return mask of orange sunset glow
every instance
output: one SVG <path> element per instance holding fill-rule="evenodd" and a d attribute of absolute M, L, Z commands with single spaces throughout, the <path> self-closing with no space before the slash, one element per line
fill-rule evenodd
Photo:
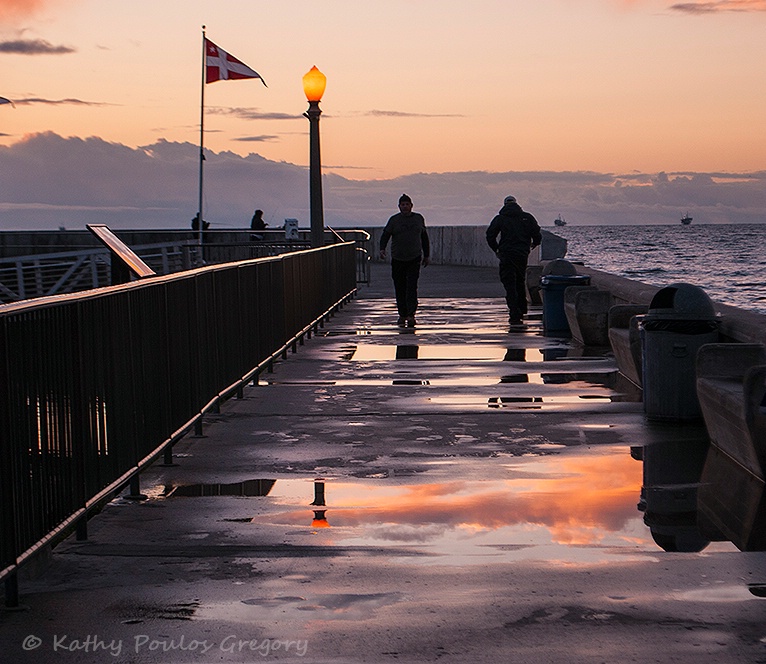
<path fill-rule="evenodd" d="M 629 223 L 663 223 L 678 216 L 678 208 L 706 204 L 706 217 L 715 223 L 755 223 L 766 217 L 762 195 L 766 133 L 760 130 L 766 99 L 762 64 L 766 59 L 766 3 L 761 0 L 562 0 L 390 1 L 382 3 L 294 1 L 263 6 L 241 0 L 171 2 L 159 0 L 118 3 L 95 0 L 5 0 L 0 3 L 0 95 L 14 104 L 0 104 L 0 170 L 5 175 L 0 204 L 6 228 L 44 228 L 83 223 L 83 211 L 99 220 L 130 227 L 187 225 L 195 207 L 195 146 L 199 145 L 203 24 L 209 39 L 256 71 L 266 80 L 220 80 L 205 86 L 205 144 L 209 185 L 205 212 L 219 228 L 232 227 L 261 206 L 272 226 L 288 217 L 306 219 L 304 170 L 309 162 L 302 75 L 315 65 L 328 77 L 322 101 L 322 163 L 328 224 L 365 226 L 384 222 L 404 176 L 430 211 L 430 224 L 482 224 L 508 189 L 493 175 L 513 173 L 514 190 L 550 216 L 564 209 L 598 223 L 617 218 Z"/>
<path fill-rule="evenodd" d="M 206 23 L 209 37 L 262 74 L 270 86 L 231 81 L 208 86 L 210 149 L 246 154 L 253 150 L 270 159 L 306 164 L 301 76 L 315 63 L 328 77 L 324 125 L 327 168 L 355 177 L 387 177 L 405 173 L 464 170 L 743 170 L 763 168 L 764 138 L 751 130 L 760 124 L 765 99 L 761 64 L 766 57 L 763 35 L 766 3 L 757 0 L 675 3 L 660 0 L 502 1 L 408 3 L 400 0 L 377 5 L 339 0 L 322 4 L 302 0 L 263 9 L 248 2 L 226 1 L 216 8 L 197 0 L 184 3 L 140 0 L 127 4 L 87 0 L 4 0 L 0 5 L 0 52 L 4 73 L 0 95 L 20 101 L 16 112 L 1 115 L 5 144 L 34 132 L 53 131 L 63 136 L 97 136 L 134 147 L 157 140 L 195 141 L 199 99 L 201 26 Z"/>
<path fill-rule="evenodd" d="M 546 473 L 538 478 L 511 479 L 503 481 L 451 482 L 401 486 L 349 483 L 342 480 L 326 483 L 327 505 L 327 520 L 333 527 L 354 528 L 361 526 L 416 526 L 430 532 L 429 528 L 460 530 L 467 534 L 510 527 L 542 527 L 549 531 L 551 541 L 562 544 L 595 544 L 608 532 L 617 532 L 638 515 L 636 508 L 641 486 L 642 468 L 628 453 L 588 457 L 545 458 Z M 267 519 L 298 525 L 307 523 L 307 509 L 290 509 Z M 534 474 L 534 463 L 524 467 Z"/>

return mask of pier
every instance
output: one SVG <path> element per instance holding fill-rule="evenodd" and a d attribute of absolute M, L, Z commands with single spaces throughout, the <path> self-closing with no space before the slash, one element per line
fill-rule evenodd
<path fill-rule="evenodd" d="M 368 283 L 358 284 L 352 297 L 320 303 L 308 324 L 295 320 L 298 337 L 203 413 L 193 429 L 172 440 L 172 455 L 158 456 L 140 472 L 140 479 L 92 513 L 84 538 L 74 533 L 54 546 L 45 546 L 20 571 L 19 607 L 0 614 L 0 648 L 14 661 L 251 662 L 272 656 L 280 661 L 345 662 L 428 662 L 759 661 L 766 650 L 766 552 L 740 550 L 715 523 L 698 518 L 697 495 L 710 441 L 703 421 L 659 422 L 646 418 L 640 386 L 621 373 L 613 348 L 544 334 L 542 307 L 533 305 L 526 329 L 509 333 L 502 289 L 493 266 L 434 264 L 422 270 L 417 328 L 398 328 L 388 265 L 373 262 Z M 637 294 L 643 287 L 580 267 L 596 285 L 624 303 L 648 305 L 656 289 Z M 763 317 L 733 311 L 721 328 L 726 341 L 758 343 Z"/>

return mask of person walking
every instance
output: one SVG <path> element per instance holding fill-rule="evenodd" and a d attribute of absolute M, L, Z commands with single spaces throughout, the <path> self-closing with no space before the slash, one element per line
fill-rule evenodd
<path fill-rule="evenodd" d="M 518 204 L 514 196 L 507 196 L 501 209 L 491 222 L 486 232 L 486 241 L 499 259 L 499 275 L 506 293 L 506 300 L 509 312 L 509 325 L 518 326 L 522 324 L 522 318 L 527 312 L 526 283 L 526 271 L 530 250 L 540 245 L 542 239 L 539 224 L 533 215 L 523 210 Z"/>
<path fill-rule="evenodd" d="M 392 279 L 394 284 L 399 326 L 412 327 L 416 325 L 415 315 L 418 304 L 418 282 L 421 264 L 424 268 L 429 264 L 430 244 L 423 215 L 412 211 L 413 205 L 411 198 L 403 193 L 398 202 L 400 212 L 389 218 L 380 238 L 380 259 L 385 260 L 387 243 L 391 238 L 391 253 Z"/>

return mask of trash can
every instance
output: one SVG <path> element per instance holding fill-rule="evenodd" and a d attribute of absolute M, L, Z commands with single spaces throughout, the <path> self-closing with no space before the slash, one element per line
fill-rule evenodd
<path fill-rule="evenodd" d="M 567 260 L 557 259 L 547 264 L 543 270 L 543 275 L 540 279 L 543 309 L 543 331 L 545 336 L 555 336 L 568 337 L 571 333 L 564 308 L 564 292 L 568 286 L 586 286 L 590 284 L 590 277 L 585 275 L 577 275 L 575 266 Z"/>
<path fill-rule="evenodd" d="M 640 324 L 642 351 L 642 370 L 644 410 L 648 418 L 659 420 L 696 420 L 702 417 L 696 391 L 696 355 L 701 345 L 718 342 L 718 322 L 712 302 L 701 288 L 685 283 L 676 283 L 659 290 L 653 298 Z"/>

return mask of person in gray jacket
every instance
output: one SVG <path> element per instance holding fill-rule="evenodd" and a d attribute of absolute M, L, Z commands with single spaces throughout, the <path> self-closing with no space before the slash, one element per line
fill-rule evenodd
<path fill-rule="evenodd" d="M 423 215 L 412 211 L 413 204 L 411 199 L 406 193 L 400 197 L 398 205 L 400 212 L 390 217 L 382 233 L 380 240 L 380 259 L 385 260 L 387 242 L 391 239 L 391 258 L 392 272 L 398 315 L 398 326 L 414 327 L 416 323 L 415 316 L 418 303 L 418 283 L 420 267 L 429 265 L 430 245 Z"/>
<path fill-rule="evenodd" d="M 499 275 L 506 292 L 506 300 L 509 311 L 509 324 L 513 326 L 522 325 L 522 318 L 527 312 L 526 283 L 526 271 L 530 250 L 541 244 L 541 230 L 534 216 L 520 208 L 514 196 L 507 196 L 501 209 L 491 222 L 486 232 L 486 239 L 489 246 L 496 254 L 500 260 L 499 267 Z"/>

